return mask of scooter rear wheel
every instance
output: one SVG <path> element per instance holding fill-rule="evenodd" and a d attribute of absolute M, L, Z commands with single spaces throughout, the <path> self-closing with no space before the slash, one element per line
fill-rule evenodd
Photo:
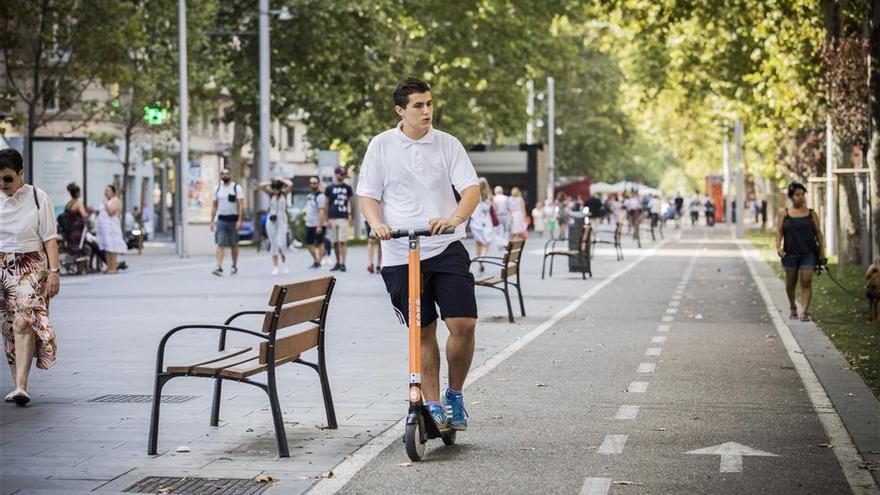
<path fill-rule="evenodd" d="M 412 461 L 417 462 L 421 460 L 424 456 L 426 443 L 422 441 L 421 422 L 417 421 L 412 423 L 407 423 L 405 431 L 404 440 L 406 452 L 408 456 Z"/>
<path fill-rule="evenodd" d="M 450 446 L 455 444 L 456 440 L 456 430 L 450 430 L 450 431 L 442 434 L 441 437 L 444 445 Z"/>

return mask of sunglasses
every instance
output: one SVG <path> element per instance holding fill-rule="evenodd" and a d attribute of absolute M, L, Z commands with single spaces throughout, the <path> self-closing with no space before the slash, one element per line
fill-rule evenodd
<path fill-rule="evenodd" d="M 2 177 L 2 181 L 5 183 L 11 183 L 15 180 L 15 176 L 11 175 L 6 175 Z"/>

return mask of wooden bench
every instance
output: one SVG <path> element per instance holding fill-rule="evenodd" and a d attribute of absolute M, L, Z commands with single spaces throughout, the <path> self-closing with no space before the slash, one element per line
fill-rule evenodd
<path fill-rule="evenodd" d="M 508 286 L 516 286 L 522 316 L 526 317 L 521 291 L 520 268 L 520 262 L 524 247 L 524 240 L 511 240 L 507 245 L 506 250 L 503 257 L 483 256 L 472 259 L 470 263 L 485 263 L 501 267 L 499 275 L 481 275 L 474 278 L 475 286 L 489 287 L 503 292 L 507 305 L 509 322 L 514 323 L 513 313 Z M 516 276 L 516 283 L 511 280 L 512 276 Z"/>
<path fill-rule="evenodd" d="M 612 240 L 601 240 L 598 234 L 601 232 L 597 231 L 595 237 L 592 242 L 594 245 L 598 243 L 609 244 L 613 244 L 617 257 L 617 261 L 623 260 L 623 251 L 621 242 L 622 234 L 622 222 L 617 222 L 612 235 Z"/>
<path fill-rule="evenodd" d="M 157 453 L 158 426 L 162 387 L 171 379 L 184 376 L 211 378 L 215 381 L 210 426 L 218 426 L 222 380 L 231 380 L 256 386 L 268 394 L 280 457 L 289 457 L 289 452 L 278 395 L 276 380 L 276 367 L 291 362 L 305 365 L 317 371 L 321 386 L 328 426 L 335 429 L 337 425 L 325 363 L 324 339 L 326 316 L 335 281 L 332 276 L 317 279 L 286 285 L 275 285 L 269 299 L 270 309 L 238 312 L 232 315 L 221 325 L 185 325 L 176 327 L 165 334 L 160 342 L 157 353 L 156 375 L 149 435 L 148 454 L 153 455 Z M 193 329 L 210 329 L 219 331 L 219 344 L 217 353 L 184 364 L 164 365 L 164 358 L 167 342 L 177 332 Z M 250 335 L 261 341 L 251 348 L 226 349 L 226 336 L 228 331 Z M 230 325 L 235 319 L 247 315 L 260 315 L 264 317 L 261 332 Z M 302 353 L 317 347 L 317 364 L 300 359 Z M 251 377 L 261 373 L 266 373 L 266 383 L 254 382 Z"/>
<path fill-rule="evenodd" d="M 591 266 L 591 236 L 592 228 L 589 223 L 586 223 L 582 229 L 578 240 L 576 249 L 560 248 L 556 248 L 556 243 L 563 241 L 567 242 L 569 238 L 560 238 L 548 240 L 544 248 L 544 257 L 542 263 L 542 279 L 544 279 L 546 266 L 546 261 L 549 256 L 550 259 L 550 267 L 549 276 L 552 277 L 553 269 L 553 261 L 556 256 L 573 257 L 579 260 L 585 266 L 581 271 L 583 279 L 586 279 L 586 274 L 589 273 L 592 279 Z"/>

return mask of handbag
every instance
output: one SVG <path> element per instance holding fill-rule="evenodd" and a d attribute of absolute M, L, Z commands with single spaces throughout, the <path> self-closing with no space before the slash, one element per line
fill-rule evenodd
<path fill-rule="evenodd" d="M 490 205 L 490 215 L 493 228 L 501 224 L 496 213 L 494 205 Z"/>

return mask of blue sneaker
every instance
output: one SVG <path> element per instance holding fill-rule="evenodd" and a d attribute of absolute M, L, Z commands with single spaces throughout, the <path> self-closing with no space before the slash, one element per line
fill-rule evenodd
<path fill-rule="evenodd" d="M 447 414 L 451 416 L 450 427 L 455 430 L 462 431 L 467 430 L 467 419 L 468 415 L 464 405 L 463 394 L 452 394 L 447 390 L 444 396 L 445 402 L 447 409 Z"/>
<path fill-rule="evenodd" d="M 428 404 L 427 407 L 437 428 L 440 429 L 444 429 L 448 427 L 447 416 L 446 412 L 443 406 L 434 404 Z"/>

